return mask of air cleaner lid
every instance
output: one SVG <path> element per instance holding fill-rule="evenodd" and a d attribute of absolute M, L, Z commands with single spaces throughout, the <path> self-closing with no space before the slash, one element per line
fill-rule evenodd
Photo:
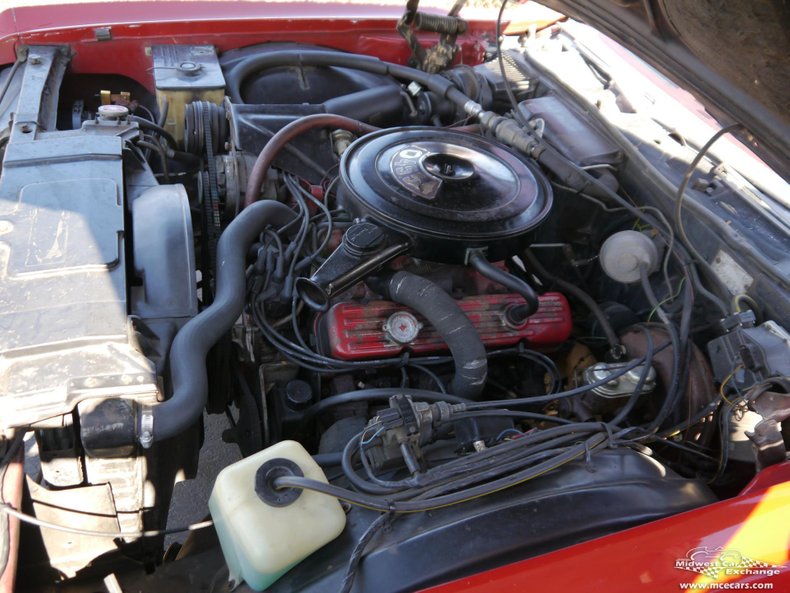
<path fill-rule="evenodd" d="M 402 232 L 465 241 L 487 241 L 514 237 L 533 229 L 547 216 L 551 205 L 551 189 L 539 168 L 498 143 L 470 134 L 432 128 L 413 127 L 385 130 L 361 137 L 345 152 L 341 163 L 342 197 L 345 206 L 358 216 L 369 216 L 386 226 Z"/>

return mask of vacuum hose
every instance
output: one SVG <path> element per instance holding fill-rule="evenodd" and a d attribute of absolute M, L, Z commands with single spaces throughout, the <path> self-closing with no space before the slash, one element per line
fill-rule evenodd
<path fill-rule="evenodd" d="M 480 274 L 518 294 L 524 298 L 525 304 L 516 306 L 507 310 L 506 314 L 510 322 L 517 326 L 521 325 L 526 322 L 527 318 L 536 313 L 539 306 L 539 299 L 533 288 L 529 284 L 517 277 L 493 265 L 479 252 L 473 252 L 469 257 L 469 262 Z"/>

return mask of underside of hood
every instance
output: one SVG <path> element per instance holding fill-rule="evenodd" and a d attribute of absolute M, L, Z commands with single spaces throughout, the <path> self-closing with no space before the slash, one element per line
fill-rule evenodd
<path fill-rule="evenodd" d="M 787 179 L 790 150 L 790 59 L 790 5 L 784 0 L 751 0 L 747 2 L 731 2 L 714 0 L 544 0 L 547 6 L 595 27 L 616 40 L 696 96 L 722 124 L 741 123 L 746 131 L 737 135 L 781 175 Z"/>

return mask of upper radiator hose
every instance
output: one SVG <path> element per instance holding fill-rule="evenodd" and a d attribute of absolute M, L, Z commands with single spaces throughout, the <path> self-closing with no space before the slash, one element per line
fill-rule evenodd
<path fill-rule="evenodd" d="M 174 339 L 169 358 L 173 388 L 173 395 L 166 401 L 143 410 L 139 417 L 137 434 L 142 447 L 148 447 L 153 443 L 175 436 L 191 426 L 201 417 L 208 397 L 208 385 L 206 367 L 206 357 L 209 350 L 232 326 L 243 311 L 246 289 L 246 256 L 250 246 L 266 226 L 280 227 L 292 221 L 296 215 L 290 208 L 276 201 L 264 201 L 249 205 L 228 226 L 219 238 L 217 249 L 216 291 L 213 303 L 184 325 Z"/>

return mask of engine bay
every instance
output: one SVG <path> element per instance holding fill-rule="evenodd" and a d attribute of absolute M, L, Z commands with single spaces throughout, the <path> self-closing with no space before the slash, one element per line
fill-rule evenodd
<path fill-rule="evenodd" d="M 16 507 L 45 526 L 21 532 L 20 584 L 34 591 L 59 581 L 66 592 L 84 580 L 129 571 L 125 586 L 164 591 L 181 565 L 213 582 L 268 591 L 412 591 L 707 505 L 736 494 L 759 470 L 787 459 L 788 294 L 762 286 L 734 295 L 693 247 L 705 218 L 678 220 L 629 151 L 521 51 L 491 44 L 473 61 L 440 45 L 407 66 L 364 54 L 302 43 L 272 42 L 219 51 L 213 45 L 153 44 L 147 53 L 150 81 L 75 72 L 66 46 L 29 46 L 0 75 L 0 112 L 10 124 L 2 134 L 0 310 L 0 429 L 6 440 L 6 458 L 27 450 Z M 232 488 L 221 473 L 204 524 L 174 527 L 167 521 L 174 485 L 197 475 L 205 413 L 227 417 L 223 441 L 235 444 L 256 473 L 250 499 L 275 509 L 335 501 L 343 524 L 296 561 L 283 561 L 257 580 L 243 555 L 264 541 L 321 540 L 322 510 L 305 536 L 298 516 L 279 531 L 247 511 L 243 479 Z M 283 444 L 300 447 L 319 471 L 315 476 L 281 454 L 271 466 L 252 459 Z M 460 18 L 448 18 L 423 30 L 453 36 L 467 31 Z M 704 191 L 708 172 L 690 168 L 690 191 Z M 187 539 L 165 547 L 165 537 L 184 531 Z M 238 524 L 255 524 L 247 540 Z M 780 252 L 790 239 L 775 236 Z"/>

